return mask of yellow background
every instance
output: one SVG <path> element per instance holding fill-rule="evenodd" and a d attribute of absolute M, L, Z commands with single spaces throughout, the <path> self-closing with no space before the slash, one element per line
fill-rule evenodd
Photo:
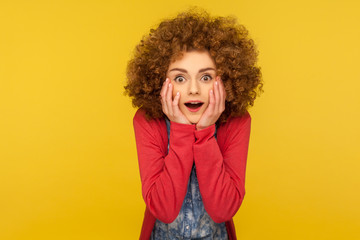
<path fill-rule="evenodd" d="M 360 126 L 360 70 L 360 1 L 317 1 L 312 0 L 290 1 L 261 1 L 257 0 L 235 1 L 224 0 L 218 1 L 88 1 L 25 1 L 1 0 L 0 9 L 0 240 L 29 239 L 97 239 L 101 240 L 124 239 L 138 239 L 144 210 L 132 122 L 134 112 L 130 99 L 122 95 L 125 82 L 125 68 L 135 46 L 161 19 L 174 16 L 191 5 L 201 6 L 214 15 L 234 15 L 248 28 L 260 51 L 259 64 L 262 68 L 265 91 L 250 110 L 252 126 L 246 177 L 246 195 L 242 205 L 234 218 L 238 239 L 360 239 L 360 152 L 359 148 Z"/>

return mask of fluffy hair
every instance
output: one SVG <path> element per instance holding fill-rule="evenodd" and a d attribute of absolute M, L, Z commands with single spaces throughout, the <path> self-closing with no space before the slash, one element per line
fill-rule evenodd
<path fill-rule="evenodd" d="M 135 49 L 134 56 L 128 63 L 127 70 L 127 77 L 128 81 L 124 93 L 130 96 L 134 107 L 140 107 L 144 109 L 148 119 L 163 117 L 160 95 L 160 91 L 170 63 L 182 57 L 183 52 L 194 50 L 207 50 L 214 61 L 217 69 L 217 75 L 221 76 L 226 91 L 225 110 L 219 118 L 218 123 L 224 122 L 230 117 L 244 115 L 249 107 L 253 106 L 255 98 L 262 91 L 262 80 L 261 69 L 256 65 L 258 53 L 253 40 L 249 38 L 247 29 L 242 25 L 237 23 L 236 18 L 231 16 L 225 17 L 211 17 L 206 11 L 191 7 L 190 10 L 180 13 L 174 18 L 162 21 L 156 29 L 151 29 L 148 36 L 144 36 Z"/>

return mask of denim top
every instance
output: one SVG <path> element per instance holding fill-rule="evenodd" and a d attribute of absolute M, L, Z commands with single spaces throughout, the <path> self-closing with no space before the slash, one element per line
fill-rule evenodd
<path fill-rule="evenodd" d="M 187 192 L 180 211 L 177 217 L 173 222 L 168 224 L 164 223 L 159 220 L 156 220 L 155 225 L 151 234 L 151 240 L 180 239 L 199 239 L 210 240 L 214 239 L 219 240 L 227 240 L 228 238 L 225 222 L 221 223 L 215 223 L 208 214 L 204 208 L 204 207 L 199 189 L 198 181 L 196 175 L 196 168 L 194 163 L 188 183 Z M 166 118 L 168 138 L 170 141 L 170 121 Z M 216 139 L 216 129 L 214 135 Z M 169 141 L 168 142 L 168 151 L 169 149 Z"/>

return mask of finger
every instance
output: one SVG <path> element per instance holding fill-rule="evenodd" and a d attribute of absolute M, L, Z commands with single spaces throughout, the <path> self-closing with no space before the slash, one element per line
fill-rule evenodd
<path fill-rule="evenodd" d="M 216 102 L 215 100 L 214 91 L 211 89 L 209 93 L 209 104 L 207 109 L 210 115 L 212 115 L 213 114 L 215 110 L 215 106 Z"/>
<path fill-rule="evenodd" d="M 214 103 L 215 107 L 215 112 L 219 112 L 220 108 L 220 100 L 219 85 L 218 81 L 215 81 L 214 86 L 214 87 L 215 105 Z"/>
<path fill-rule="evenodd" d="M 220 100 L 220 110 L 221 112 L 225 110 L 225 103 L 226 95 L 225 88 L 223 82 L 219 76 L 219 84 Z"/>
<path fill-rule="evenodd" d="M 178 104 L 179 104 L 180 94 L 181 93 L 177 92 L 174 99 L 172 103 L 173 109 L 174 116 L 175 115 L 179 115 L 180 110 Z"/>
<path fill-rule="evenodd" d="M 199 130 L 200 129 L 204 128 L 205 126 L 209 126 L 212 120 L 211 119 L 214 114 L 215 102 L 215 98 L 213 89 L 210 89 L 209 92 L 209 103 L 205 111 L 200 118 L 199 122 L 197 124 L 197 130 L 199 126 Z"/>
<path fill-rule="evenodd" d="M 174 98 L 173 103 L 173 110 L 174 116 L 176 116 L 180 124 L 181 123 L 186 124 L 190 124 L 189 120 L 187 119 L 180 109 L 179 105 L 180 99 L 181 97 L 180 92 L 177 92 Z"/>
<path fill-rule="evenodd" d="M 173 87 L 171 83 L 169 83 L 168 86 L 166 96 L 166 102 L 168 111 L 171 116 L 173 116 L 172 101 L 172 91 Z"/>
<path fill-rule="evenodd" d="M 163 97 L 167 89 L 168 80 L 169 80 L 167 77 L 166 79 L 163 83 L 160 93 L 160 96 Z"/>
<path fill-rule="evenodd" d="M 168 88 L 169 79 L 167 78 L 165 82 L 164 81 L 163 86 L 161 90 L 161 99 L 162 103 L 163 111 L 165 114 L 168 114 L 168 108 L 166 100 L 166 96 Z"/>

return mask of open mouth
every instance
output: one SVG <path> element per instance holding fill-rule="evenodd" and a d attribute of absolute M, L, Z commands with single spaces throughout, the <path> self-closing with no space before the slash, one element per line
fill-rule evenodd
<path fill-rule="evenodd" d="M 199 110 L 204 103 L 203 102 L 195 101 L 188 101 L 190 102 L 186 102 L 185 105 L 188 109 L 190 111 L 195 112 Z"/>

